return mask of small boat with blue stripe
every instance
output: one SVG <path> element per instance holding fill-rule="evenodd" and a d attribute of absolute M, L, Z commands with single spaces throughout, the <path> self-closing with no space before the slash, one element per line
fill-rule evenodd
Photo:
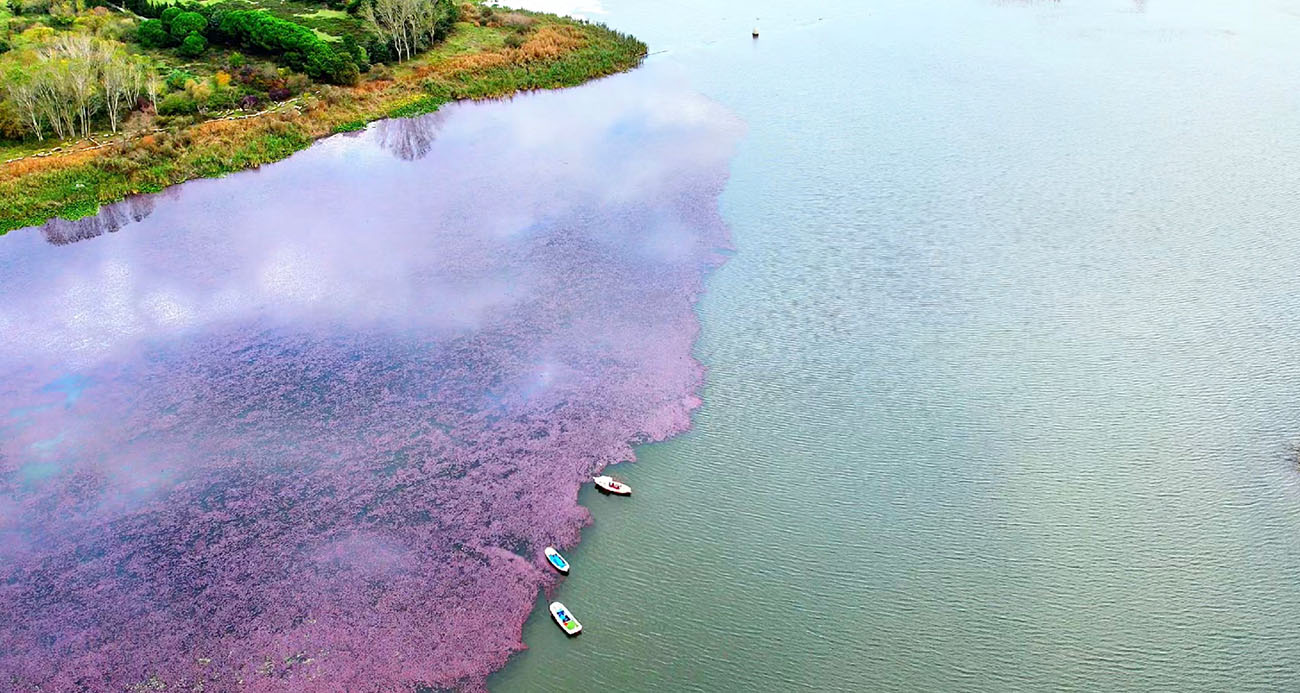
<path fill-rule="evenodd" d="M 564 557 L 553 547 L 546 547 L 544 551 L 547 560 L 553 568 L 562 574 L 567 575 L 570 570 L 570 565 Z"/>
<path fill-rule="evenodd" d="M 582 630 L 582 626 L 572 615 L 562 603 L 557 601 L 550 603 L 549 608 L 551 614 L 556 622 L 568 636 L 573 636 L 579 634 Z"/>

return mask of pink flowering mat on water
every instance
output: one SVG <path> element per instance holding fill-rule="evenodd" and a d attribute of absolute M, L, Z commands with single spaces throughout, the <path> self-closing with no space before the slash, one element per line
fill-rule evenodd
<path fill-rule="evenodd" d="M 741 126 L 718 106 L 680 88 L 635 74 L 568 91 L 452 108 L 425 118 L 376 124 L 366 132 L 333 138 L 280 164 L 120 203 L 94 218 L 15 232 L 0 240 L 0 524 L 0 689 L 23 691 L 205 690 L 210 691 L 392 691 L 482 687 L 485 676 L 523 646 L 519 633 L 540 589 L 555 583 L 541 548 L 573 545 L 589 515 L 576 501 L 579 485 L 607 464 L 633 459 L 633 444 L 664 439 L 687 428 L 703 373 L 691 350 L 699 328 L 692 308 L 708 271 L 722 263 L 729 238 L 717 205 Z"/>

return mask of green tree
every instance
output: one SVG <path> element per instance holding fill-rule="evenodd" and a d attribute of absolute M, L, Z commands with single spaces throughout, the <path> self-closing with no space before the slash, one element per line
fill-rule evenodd
<path fill-rule="evenodd" d="M 84 10 L 84 5 L 78 7 L 79 3 L 75 3 L 61 0 L 50 4 L 48 9 L 49 21 L 53 26 L 57 27 L 66 28 L 72 26 L 79 11 Z"/>
<path fill-rule="evenodd" d="M 208 45 L 207 40 L 201 34 L 196 31 L 188 34 L 181 43 L 176 52 L 182 56 L 192 58 L 200 56 L 206 49 Z"/>
<path fill-rule="evenodd" d="M 179 7 L 171 6 L 163 10 L 159 17 L 159 18 L 163 25 L 164 29 L 170 30 L 171 23 L 175 18 L 183 12 Z"/>
<path fill-rule="evenodd" d="M 358 68 L 351 56 L 337 51 L 305 27 L 279 18 L 262 11 L 232 10 L 222 14 L 218 29 L 223 41 L 277 55 L 277 61 L 314 79 L 340 84 L 355 84 L 358 78 Z"/>
<path fill-rule="evenodd" d="M 165 86 L 172 91 L 183 89 L 185 84 L 190 81 L 196 79 L 195 75 L 187 71 L 178 69 L 174 69 L 165 77 Z"/>
<path fill-rule="evenodd" d="M 453 0 L 373 0 L 365 5 L 363 13 L 380 35 L 384 37 L 393 48 L 399 61 L 410 59 L 445 37 L 459 17 L 459 9 Z"/>
<path fill-rule="evenodd" d="M 43 127 L 45 123 L 43 97 L 46 90 L 34 55 L 28 59 L 8 65 L 5 74 L 3 83 L 9 102 L 12 103 L 24 125 L 40 140 L 44 139 Z"/>
<path fill-rule="evenodd" d="M 195 100 L 185 92 L 174 92 L 164 97 L 157 105 L 156 110 L 159 115 L 181 115 L 192 114 L 198 111 L 198 106 Z"/>
<path fill-rule="evenodd" d="M 208 23 L 206 19 L 200 14 L 196 12 L 183 12 L 173 18 L 169 30 L 170 35 L 179 40 L 185 39 L 191 34 L 196 32 L 201 34 L 206 30 Z"/>
<path fill-rule="evenodd" d="M 0 139 L 18 140 L 23 138 L 28 133 L 19 113 L 13 104 L 4 100 L 0 100 Z"/>
<path fill-rule="evenodd" d="M 350 35 L 345 34 L 342 39 L 343 52 L 349 56 L 361 72 L 367 72 L 370 68 L 370 61 L 365 48 L 357 44 L 356 40 Z"/>
<path fill-rule="evenodd" d="M 174 40 L 164 28 L 160 19 L 150 19 L 141 23 L 137 30 L 137 41 L 146 47 L 160 48 L 172 45 Z"/>

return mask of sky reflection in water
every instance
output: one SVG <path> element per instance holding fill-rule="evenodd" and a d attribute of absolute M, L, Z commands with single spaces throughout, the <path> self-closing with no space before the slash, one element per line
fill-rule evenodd
<path fill-rule="evenodd" d="M 363 133 L 333 138 L 278 165 L 122 203 L 93 219 L 15 232 L 0 245 L 0 499 L 0 670 L 26 687 L 120 689 L 153 677 L 184 690 L 200 681 L 224 690 L 242 678 L 244 690 L 365 690 L 415 683 L 476 685 L 514 649 L 538 588 L 554 581 L 540 557 L 542 546 L 572 544 L 587 516 L 576 500 L 578 485 L 595 467 L 630 458 L 632 442 L 664 438 L 687 427 L 702 372 L 690 353 L 697 327 L 691 304 L 728 241 L 716 204 L 741 125 L 712 102 L 661 79 L 634 73 L 574 90 L 525 96 L 511 102 L 459 105 L 420 119 L 376 124 Z"/>

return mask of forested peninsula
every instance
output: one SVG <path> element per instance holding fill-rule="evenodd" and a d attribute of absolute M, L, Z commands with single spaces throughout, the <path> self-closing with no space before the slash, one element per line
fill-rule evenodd
<path fill-rule="evenodd" d="M 646 54 L 644 43 L 595 23 L 564 17 L 502 8 L 477 0 L 207 0 L 184 2 L 145 0 L 4 0 L 0 17 L 0 233 L 60 217 L 72 219 L 94 214 L 100 205 L 196 178 L 218 176 L 282 159 L 323 136 L 361 128 L 376 118 L 420 116 L 452 100 L 500 97 L 522 90 L 570 86 L 635 67 Z"/>

